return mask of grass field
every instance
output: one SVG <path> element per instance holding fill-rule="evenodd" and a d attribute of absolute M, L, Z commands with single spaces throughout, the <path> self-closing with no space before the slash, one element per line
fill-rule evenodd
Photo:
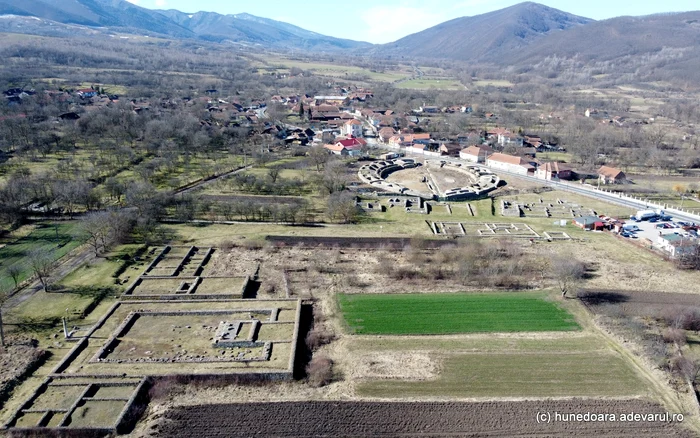
<path fill-rule="evenodd" d="M 464 86 L 458 81 L 450 79 L 410 79 L 396 84 L 396 88 L 413 89 L 428 89 L 451 90 L 463 90 Z"/>
<path fill-rule="evenodd" d="M 647 392 L 643 383 L 624 360 L 607 348 L 599 346 L 591 336 L 583 339 L 561 339 L 548 342 L 557 344 L 542 352 L 536 341 L 525 347 L 506 347 L 500 351 L 484 351 L 456 352 L 451 348 L 439 351 L 433 351 L 431 355 L 442 364 L 437 378 L 424 381 L 384 380 L 369 380 L 358 384 L 357 393 L 362 396 L 393 398 L 400 397 L 528 397 L 573 396 L 627 396 L 642 395 Z"/>
<path fill-rule="evenodd" d="M 571 330 L 579 328 L 572 316 L 556 305 L 545 300 L 545 295 L 541 293 L 488 293 L 486 294 L 411 294 L 389 295 L 354 295 L 340 294 L 339 299 L 340 307 L 351 330 L 357 334 L 425 335 L 482 332 L 507 332 Z"/>
<path fill-rule="evenodd" d="M 5 243 L 0 249 L 0 290 L 11 290 L 14 286 L 14 282 L 8 272 L 11 266 L 17 266 L 22 270 L 17 281 L 21 282 L 32 276 L 32 271 L 26 259 L 30 252 L 36 250 L 52 254 L 54 259 L 57 260 L 81 244 L 80 240 L 74 237 L 76 222 L 61 222 L 54 224 L 45 223 L 37 225 L 30 233 L 14 241 Z"/>

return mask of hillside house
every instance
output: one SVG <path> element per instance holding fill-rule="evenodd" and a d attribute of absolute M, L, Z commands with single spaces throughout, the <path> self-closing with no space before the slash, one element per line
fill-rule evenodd
<path fill-rule="evenodd" d="M 597 171 L 598 179 L 601 184 L 620 184 L 626 182 L 626 177 L 624 173 L 619 169 L 607 166 L 603 166 Z"/>
<path fill-rule="evenodd" d="M 534 174 L 535 167 L 526 160 L 521 157 L 500 153 L 494 153 L 486 159 L 486 164 L 487 166 L 497 170 L 501 170 L 521 175 Z"/>
<path fill-rule="evenodd" d="M 548 162 L 539 166 L 535 173 L 535 177 L 545 180 L 569 180 L 572 178 L 573 174 L 572 168 L 563 163 L 557 162 Z"/>

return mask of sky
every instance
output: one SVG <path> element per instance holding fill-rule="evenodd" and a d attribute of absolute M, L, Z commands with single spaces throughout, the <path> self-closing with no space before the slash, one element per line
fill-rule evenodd
<path fill-rule="evenodd" d="M 317 0 L 265 0 L 251 1 L 229 0 L 126 0 L 140 6 L 152 9 L 175 9 L 189 13 L 204 11 L 226 14 L 247 13 L 286 22 L 325 35 L 375 43 L 388 43 L 454 18 L 477 15 L 504 8 L 521 2 L 521 0 L 355 0 L 335 3 Z M 540 0 L 539 3 L 573 14 L 599 20 L 626 15 L 638 16 L 666 12 L 700 10 L 700 2 L 696 0 L 584 0 L 574 2 L 570 0 Z"/>

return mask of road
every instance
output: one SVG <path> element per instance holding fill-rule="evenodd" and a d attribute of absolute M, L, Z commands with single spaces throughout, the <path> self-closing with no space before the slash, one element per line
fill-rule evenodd
<path fill-rule="evenodd" d="M 519 178 L 530 181 L 548 185 L 556 189 L 570 192 L 618 205 L 638 210 L 650 209 L 655 209 L 660 207 L 642 200 L 631 199 L 623 196 L 620 194 L 599 190 L 594 187 L 575 183 L 556 181 L 546 181 L 534 177 L 519 175 L 499 170 L 496 173 Z M 693 214 L 676 210 L 669 207 L 666 211 L 676 220 L 700 223 L 700 216 Z"/>
<path fill-rule="evenodd" d="M 517 178 L 543 185 L 547 185 L 559 190 L 566 191 L 588 197 L 637 210 L 653 209 L 662 208 L 676 220 L 691 222 L 700 223 L 700 215 L 679 211 L 673 208 L 665 208 L 643 200 L 631 199 L 620 194 L 599 190 L 593 186 L 577 183 L 557 181 L 549 181 L 540 179 L 533 176 L 526 176 L 505 171 L 491 169 L 494 173 L 512 178 Z M 441 160 L 464 164 L 466 162 L 460 159 L 445 157 L 440 157 Z"/>
<path fill-rule="evenodd" d="M 61 280 L 77 268 L 95 258 L 94 251 L 88 245 L 84 245 L 77 248 L 67 255 L 58 261 L 58 265 L 51 274 L 50 279 L 50 283 L 55 283 Z M 43 289 L 39 281 L 35 280 L 19 290 L 9 298 L 3 305 L 4 309 L 12 308 L 17 306 L 28 299 L 36 293 Z"/>

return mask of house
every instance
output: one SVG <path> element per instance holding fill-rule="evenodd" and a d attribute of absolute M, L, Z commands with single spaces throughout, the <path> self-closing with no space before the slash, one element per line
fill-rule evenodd
<path fill-rule="evenodd" d="M 429 143 L 413 143 L 412 145 L 405 148 L 406 152 L 414 154 L 438 157 L 442 156 L 439 143 L 435 142 Z"/>
<path fill-rule="evenodd" d="M 336 145 L 340 144 L 346 147 L 354 147 L 361 148 L 367 145 L 367 143 L 364 139 L 360 138 L 351 138 L 347 139 L 341 140 L 335 143 Z"/>
<path fill-rule="evenodd" d="M 619 169 L 607 166 L 602 166 L 598 171 L 598 179 L 601 184 L 618 184 L 626 182 L 626 177 L 624 173 Z"/>
<path fill-rule="evenodd" d="M 559 179 L 564 180 L 568 180 L 572 178 L 572 168 L 563 163 L 557 162 L 548 162 L 539 166 L 535 173 L 535 177 L 545 180 L 555 180 Z"/>
<path fill-rule="evenodd" d="M 658 242 L 662 250 L 668 253 L 673 258 L 689 254 L 696 250 L 698 244 L 698 240 L 692 237 L 685 236 L 680 234 L 670 233 L 671 234 L 660 235 L 658 238 Z"/>
<path fill-rule="evenodd" d="M 441 142 L 439 149 L 441 155 L 445 156 L 449 156 L 458 157 L 462 148 L 460 144 L 447 142 Z"/>
<path fill-rule="evenodd" d="M 521 175 L 533 174 L 535 170 L 535 167 L 527 161 L 521 157 L 500 153 L 494 153 L 486 159 L 486 165 L 494 169 L 501 170 Z"/>
<path fill-rule="evenodd" d="M 362 137 L 362 122 L 356 119 L 351 119 L 346 122 L 343 126 L 343 133 L 348 136 L 355 137 Z"/>
<path fill-rule="evenodd" d="M 367 143 L 362 139 L 352 138 L 348 139 L 339 141 L 334 144 L 328 144 L 324 145 L 324 148 L 330 151 L 332 154 L 346 156 L 360 156 L 362 153 L 362 149 Z"/>
<path fill-rule="evenodd" d="M 439 113 L 440 111 L 440 109 L 436 106 L 421 106 L 418 112 L 429 113 L 433 114 L 435 113 Z"/>
<path fill-rule="evenodd" d="M 90 88 L 86 88 L 88 89 L 82 89 L 77 91 L 78 96 L 82 98 L 90 98 L 94 97 L 98 94 L 97 90 L 94 90 Z"/>
<path fill-rule="evenodd" d="M 523 138 L 515 134 L 508 132 L 498 134 L 497 139 L 498 144 L 502 146 L 506 146 L 513 145 L 519 147 L 523 147 Z"/>
<path fill-rule="evenodd" d="M 460 159 L 471 162 L 478 163 L 485 163 L 488 156 L 493 153 L 493 149 L 487 146 L 471 146 L 461 150 L 459 154 Z"/>
<path fill-rule="evenodd" d="M 396 132 L 393 128 L 387 127 L 383 127 L 385 128 L 381 128 L 378 132 L 378 135 L 380 142 L 384 143 L 388 143 L 390 138 L 394 136 Z"/>
<path fill-rule="evenodd" d="M 413 135 L 405 134 L 393 135 L 389 140 L 387 144 L 391 147 L 396 148 L 407 147 L 412 146 L 413 142 Z"/>
<path fill-rule="evenodd" d="M 600 218 L 596 216 L 584 216 L 580 217 L 574 218 L 572 222 L 576 226 L 585 230 L 602 230 L 606 228 L 606 223 Z"/>

